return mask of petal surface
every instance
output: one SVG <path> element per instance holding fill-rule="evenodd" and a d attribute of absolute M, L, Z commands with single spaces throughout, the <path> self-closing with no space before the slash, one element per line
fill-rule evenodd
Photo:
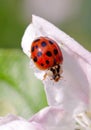
<path fill-rule="evenodd" d="M 30 123 L 24 119 L 20 117 L 18 117 L 14 115 L 10 115 L 5 117 L 0 117 L 0 130 L 19 130 L 17 129 L 22 130 L 44 130 L 38 123 L 34 122 Z"/>
<path fill-rule="evenodd" d="M 69 127 L 70 130 L 74 130 L 76 126 L 75 122 L 72 118 L 71 115 L 62 109 L 60 108 L 62 107 L 47 107 L 43 109 L 33 116 L 30 120 L 30 122 L 33 122 L 34 121 L 40 124 L 47 130 L 62 130 L 60 129 L 64 130 L 68 130 Z"/>

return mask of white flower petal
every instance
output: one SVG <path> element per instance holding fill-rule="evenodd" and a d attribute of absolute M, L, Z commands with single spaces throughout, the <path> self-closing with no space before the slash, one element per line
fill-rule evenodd
<path fill-rule="evenodd" d="M 31 122 L 29 123 L 35 122 L 39 124 L 44 128 L 46 129 L 44 130 L 91 130 L 91 119 L 86 112 L 80 112 L 80 113 L 78 112 L 76 116 L 76 113 L 73 117 L 72 113 L 70 113 L 67 111 L 66 111 L 59 106 L 51 106 L 47 107 L 41 110 L 37 113 L 29 120 Z"/>
<path fill-rule="evenodd" d="M 35 36 L 35 32 L 33 27 L 32 24 L 30 24 L 25 31 L 24 35 L 22 39 L 22 45 L 21 43 L 22 47 L 22 48 L 25 54 L 27 54 L 30 58 L 30 50 L 31 44 Z M 32 34 L 32 32 L 33 32 L 33 33 Z"/>
<path fill-rule="evenodd" d="M 11 121 L 18 120 L 25 120 L 23 118 L 19 117 L 15 116 L 17 115 L 10 115 L 12 114 L 8 115 L 4 117 L 0 117 L 0 125 L 6 124 Z"/>
<path fill-rule="evenodd" d="M 45 130 L 41 127 L 42 126 L 37 123 L 35 122 L 30 123 L 22 118 L 12 115 L 11 115 L 4 117 L 0 117 L 0 130 Z"/>
<path fill-rule="evenodd" d="M 62 109 L 60 108 L 62 107 L 57 107 L 53 106 L 55 107 L 51 106 L 53 107 L 47 107 L 43 109 L 32 117 L 30 120 L 30 122 L 34 121 L 40 124 L 47 130 L 62 130 L 60 129 L 64 130 L 68 130 L 68 128 L 71 130 L 75 130 L 76 126 L 76 124 L 74 120 L 71 115 Z"/>
<path fill-rule="evenodd" d="M 46 71 L 42 71 L 37 68 L 36 67 L 31 59 L 30 64 L 30 66 L 34 71 L 35 76 L 40 79 L 43 80 L 44 74 L 45 76 Z"/>
<path fill-rule="evenodd" d="M 80 105 L 85 104 L 86 107 L 88 107 L 90 98 L 89 97 L 89 91 L 91 84 L 90 79 L 87 78 L 91 75 L 91 71 L 87 69 L 91 68 L 91 65 L 89 64 L 84 60 L 80 57 L 76 55 L 72 52 L 68 52 L 64 50 L 63 51 L 64 60 L 63 67 L 63 75 L 62 73 L 63 79 L 56 83 L 52 81 L 45 80 L 44 83 L 47 97 L 49 105 L 61 105 L 61 104 L 65 106 L 65 108 L 70 110 L 71 111 L 75 109 L 76 107 Z M 84 108 L 85 110 L 85 107 Z"/>

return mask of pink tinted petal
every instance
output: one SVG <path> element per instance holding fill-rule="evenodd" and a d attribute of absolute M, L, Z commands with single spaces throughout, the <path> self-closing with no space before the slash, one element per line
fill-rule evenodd
<path fill-rule="evenodd" d="M 62 73 L 63 79 L 56 83 L 52 81 L 48 80 L 43 81 L 44 83 L 46 93 L 49 105 L 61 105 L 61 104 L 65 106 L 65 107 L 71 111 L 76 108 L 79 104 L 85 104 L 86 107 L 88 107 L 90 98 L 89 97 L 89 91 L 91 84 L 90 80 L 91 70 L 90 72 L 91 65 L 87 63 L 87 62 L 77 55 L 70 51 L 66 50 L 67 51 L 63 50 L 64 61 L 63 66 L 63 75 Z"/>
<path fill-rule="evenodd" d="M 84 61 L 82 62 L 84 67 L 85 67 L 85 73 L 79 61 L 77 60 L 83 60 L 78 58 L 77 59 L 76 61 L 76 57 L 68 55 L 67 53 L 67 56 L 65 51 L 64 54 L 63 52 L 64 56 L 65 57 L 63 65 L 63 75 L 62 73 L 63 78 L 58 82 L 57 83 L 49 80 L 49 79 L 43 81 L 48 102 L 49 105 L 61 105 L 66 109 L 70 111 L 70 112 L 76 109 L 79 105 L 84 106 L 84 109 L 89 106 L 89 93 L 90 83 L 88 79 L 87 73 L 88 65 L 89 64 Z M 89 66 L 90 68 L 90 65 Z"/>
<path fill-rule="evenodd" d="M 10 115 L 5 117 L 0 117 L 0 130 L 46 130 L 42 128 L 41 125 L 35 122 L 30 123 L 24 119 L 20 117 L 18 117 L 14 115 Z"/>
<path fill-rule="evenodd" d="M 38 123 L 41 124 L 41 127 L 42 125 L 45 129 L 50 130 L 62 130 L 60 129 L 65 130 L 67 130 L 69 128 L 70 130 L 74 130 L 75 126 L 75 123 L 71 116 L 72 115 L 70 115 L 60 107 L 59 107 L 53 106 L 55 107 L 47 107 L 43 109 L 32 117 L 30 120 L 30 122 L 34 122 L 33 121 Z"/>

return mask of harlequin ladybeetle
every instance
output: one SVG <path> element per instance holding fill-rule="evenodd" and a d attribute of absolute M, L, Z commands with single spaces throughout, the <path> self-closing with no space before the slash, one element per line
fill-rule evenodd
<path fill-rule="evenodd" d="M 62 71 L 61 66 L 63 62 L 63 57 L 62 52 L 60 48 L 56 42 L 50 38 L 46 37 L 39 37 L 33 41 L 31 45 L 31 57 L 35 64 L 38 69 L 43 70 L 48 70 L 44 77 L 46 77 L 46 75 L 49 75 L 51 74 L 52 79 L 56 81 L 58 81 L 60 79 Z M 50 74 L 49 73 L 50 70 Z"/>

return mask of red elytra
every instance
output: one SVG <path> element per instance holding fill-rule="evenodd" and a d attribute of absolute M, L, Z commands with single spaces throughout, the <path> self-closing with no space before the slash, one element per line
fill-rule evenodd
<path fill-rule="evenodd" d="M 31 57 L 33 60 L 36 66 L 41 70 L 45 70 L 50 68 L 56 65 L 62 64 L 63 60 L 63 57 L 62 52 L 60 48 L 56 42 L 50 38 L 46 37 L 39 37 L 33 41 L 31 47 Z"/>

